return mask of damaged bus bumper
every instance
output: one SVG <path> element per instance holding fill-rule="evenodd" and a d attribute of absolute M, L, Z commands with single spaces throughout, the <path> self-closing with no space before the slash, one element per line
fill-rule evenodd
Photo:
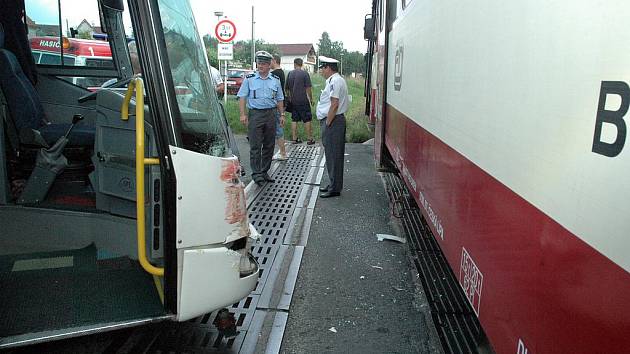
<path fill-rule="evenodd" d="M 178 264 L 178 302 L 177 321 L 184 321 L 232 304 L 247 296 L 257 285 L 259 266 L 249 251 L 254 240 L 258 238 L 258 232 L 248 222 L 243 183 L 239 180 L 240 166 L 237 157 L 221 158 L 197 153 L 171 146 L 171 153 L 177 181 L 177 242 Z"/>

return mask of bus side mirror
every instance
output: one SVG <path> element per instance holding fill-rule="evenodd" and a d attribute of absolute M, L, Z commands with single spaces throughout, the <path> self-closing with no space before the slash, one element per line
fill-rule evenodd
<path fill-rule="evenodd" d="M 364 26 L 364 39 L 367 40 L 374 40 L 376 39 L 375 32 L 375 26 L 374 19 L 371 14 L 367 14 L 365 17 Z"/>

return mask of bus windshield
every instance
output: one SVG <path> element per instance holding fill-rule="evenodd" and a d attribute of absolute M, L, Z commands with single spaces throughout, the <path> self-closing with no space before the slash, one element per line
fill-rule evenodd
<path fill-rule="evenodd" d="M 159 0 L 159 7 L 166 44 L 167 52 L 180 115 L 177 127 L 180 131 L 184 148 L 201 153 L 222 157 L 228 153 L 226 126 L 218 100 L 212 82 L 204 46 L 202 42 L 195 24 L 193 13 L 188 3 L 175 0 Z"/>

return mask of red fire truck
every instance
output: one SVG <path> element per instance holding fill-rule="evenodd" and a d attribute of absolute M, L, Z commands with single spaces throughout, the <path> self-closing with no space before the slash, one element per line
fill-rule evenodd
<path fill-rule="evenodd" d="M 58 37 L 31 37 L 30 41 L 32 53 L 36 64 L 45 65 L 57 65 L 61 63 L 62 57 L 64 65 L 111 69 L 113 68 L 112 56 L 110 46 L 107 41 L 70 38 L 62 37 L 61 43 Z M 92 89 L 100 86 L 108 80 L 104 78 L 86 77 L 72 77 L 72 83 L 82 87 Z"/>

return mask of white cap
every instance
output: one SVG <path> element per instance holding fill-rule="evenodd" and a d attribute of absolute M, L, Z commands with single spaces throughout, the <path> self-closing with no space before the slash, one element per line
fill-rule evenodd
<path fill-rule="evenodd" d="M 320 68 L 327 64 L 335 64 L 339 63 L 339 61 L 333 58 L 328 57 L 324 56 L 320 56 L 318 57 L 319 61 L 319 68 Z"/>

